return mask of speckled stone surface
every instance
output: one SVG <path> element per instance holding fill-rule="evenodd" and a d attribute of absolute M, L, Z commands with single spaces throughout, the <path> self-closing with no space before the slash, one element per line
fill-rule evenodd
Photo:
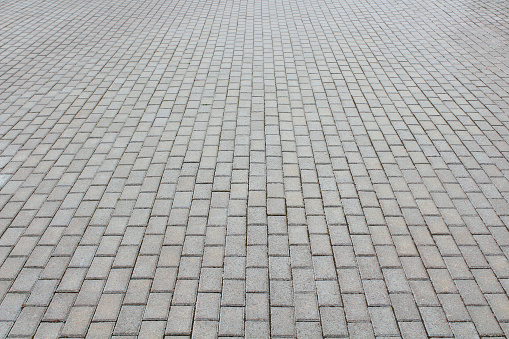
<path fill-rule="evenodd" d="M 181 337 L 315 338 L 330 337 L 476 338 L 509 336 L 509 7 L 501 0 L 120 0 L 103 1 L 37 0 L 0 2 L 0 337 L 138 337 L 142 338 Z"/>

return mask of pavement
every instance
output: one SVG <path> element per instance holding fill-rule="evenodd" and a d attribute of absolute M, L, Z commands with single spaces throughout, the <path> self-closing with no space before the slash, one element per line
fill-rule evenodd
<path fill-rule="evenodd" d="M 509 334 L 509 8 L 504 0 L 26 0 L 2 0 L 0 10 L 0 338 L 106 337 L 179 338 L 245 337 L 250 338 L 385 338 L 506 338 Z"/>

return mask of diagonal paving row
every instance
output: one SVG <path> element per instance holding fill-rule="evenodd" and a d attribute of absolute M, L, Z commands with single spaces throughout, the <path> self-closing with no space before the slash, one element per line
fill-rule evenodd
<path fill-rule="evenodd" d="M 493 0 L 92 0 L 84 2 L 65 0 L 3 0 L 0 7 L 0 337 L 193 337 L 306 338 L 339 337 L 468 338 L 509 336 L 509 11 L 506 2 Z"/>

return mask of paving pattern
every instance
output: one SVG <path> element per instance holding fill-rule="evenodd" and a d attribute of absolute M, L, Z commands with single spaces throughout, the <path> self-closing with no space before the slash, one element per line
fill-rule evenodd
<path fill-rule="evenodd" d="M 502 0 L 24 0 L 3 0 L 0 9 L 0 337 L 189 337 L 308 338 L 337 337 L 470 338 L 509 337 L 509 5 Z"/>

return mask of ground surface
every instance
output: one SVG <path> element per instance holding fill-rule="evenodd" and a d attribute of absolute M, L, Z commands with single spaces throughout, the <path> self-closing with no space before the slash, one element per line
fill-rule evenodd
<path fill-rule="evenodd" d="M 266 0 L 4 1 L 0 4 L 0 337 L 80 337 L 137 336 L 149 338 L 178 335 L 199 338 L 219 336 L 258 337 L 446 337 L 509 336 L 509 3 L 495 0 Z"/>

